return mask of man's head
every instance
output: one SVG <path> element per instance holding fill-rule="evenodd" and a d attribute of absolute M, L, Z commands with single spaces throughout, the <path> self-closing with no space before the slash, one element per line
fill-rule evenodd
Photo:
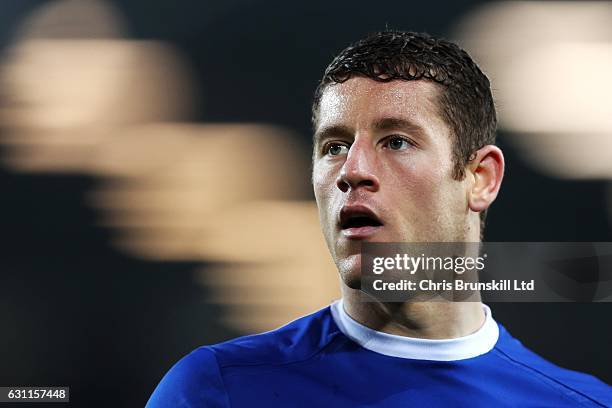
<path fill-rule="evenodd" d="M 359 241 L 406 242 L 474 241 L 480 238 L 482 215 L 495 198 L 503 175 L 503 157 L 500 150 L 493 145 L 495 140 L 496 116 L 488 80 L 466 53 L 454 44 L 421 33 L 381 32 L 360 41 L 341 52 L 328 67 L 316 92 L 313 107 L 314 142 L 313 163 L 313 185 L 326 241 L 346 284 L 359 274 Z"/>

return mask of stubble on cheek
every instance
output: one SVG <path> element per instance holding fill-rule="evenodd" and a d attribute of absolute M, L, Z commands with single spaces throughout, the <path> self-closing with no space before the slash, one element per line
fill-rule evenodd
<path fill-rule="evenodd" d="M 454 215 L 456 211 L 457 203 L 453 195 L 451 181 L 446 175 L 442 164 L 422 156 L 416 163 L 407 164 L 402 166 L 401 171 L 395 171 L 395 176 L 390 179 L 388 194 L 386 202 L 393 204 L 391 208 L 395 218 L 388 233 L 393 236 L 392 242 L 434 242 L 445 241 L 457 237 L 455 229 Z"/>
<path fill-rule="evenodd" d="M 461 242 L 465 240 L 466 234 L 465 225 L 466 215 L 461 202 L 456 194 L 447 182 L 442 182 L 441 187 L 422 195 L 421 200 L 418 204 L 419 208 L 415 229 L 418 233 L 417 239 L 421 242 Z"/>
<path fill-rule="evenodd" d="M 336 220 L 334 214 L 334 196 L 332 192 L 333 186 L 330 180 L 330 175 L 326 173 L 326 169 L 319 167 L 321 166 L 313 163 L 313 176 L 312 180 L 319 214 L 321 229 L 329 250 L 335 261 L 335 227 Z"/>
<path fill-rule="evenodd" d="M 321 167 L 313 166 L 313 184 L 315 191 L 315 196 L 319 210 L 319 214 L 322 231 L 332 258 L 336 266 L 342 281 L 348 286 L 354 289 L 360 289 L 360 274 L 361 262 L 360 247 L 358 243 L 341 239 L 341 235 L 337 228 L 337 221 L 338 213 L 341 207 L 343 197 L 339 190 L 336 193 L 335 177 L 332 181 L 332 170 Z"/>

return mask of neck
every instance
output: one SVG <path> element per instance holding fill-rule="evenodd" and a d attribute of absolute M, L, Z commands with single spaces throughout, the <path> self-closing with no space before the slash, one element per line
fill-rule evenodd
<path fill-rule="evenodd" d="M 363 295 L 359 290 L 350 288 L 341 281 L 341 286 L 344 308 L 347 314 L 354 320 L 369 328 L 389 334 L 410 337 L 428 339 L 449 339 L 467 336 L 475 332 L 483 325 L 485 318 L 481 302 L 449 302 L 443 301 L 421 302 L 386 303 L 373 300 L 368 302 L 362 300 Z"/>

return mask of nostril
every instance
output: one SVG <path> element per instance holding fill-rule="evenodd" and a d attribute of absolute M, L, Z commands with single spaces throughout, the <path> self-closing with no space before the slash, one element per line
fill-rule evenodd
<path fill-rule="evenodd" d="M 347 192 L 349 190 L 350 186 L 347 182 L 341 179 L 340 178 L 337 182 L 337 185 L 339 189 L 343 192 Z"/>
<path fill-rule="evenodd" d="M 360 185 L 369 187 L 374 186 L 374 182 L 370 179 L 367 179 L 363 180 L 359 183 Z"/>
<path fill-rule="evenodd" d="M 374 187 L 376 183 L 372 180 L 368 179 L 364 179 L 359 181 L 354 185 L 353 185 L 348 181 L 344 179 L 340 179 L 336 182 L 338 187 L 342 192 L 346 192 L 352 188 L 354 189 L 360 187 L 364 187 L 370 189 Z"/>

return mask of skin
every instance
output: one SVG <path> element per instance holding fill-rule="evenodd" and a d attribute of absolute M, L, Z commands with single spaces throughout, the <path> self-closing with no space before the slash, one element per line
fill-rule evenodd
<path fill-rule="evenodd" d="M 477 331 L 485 320 L 480 302 L 381 303 L 359 301 L 360 256 L 360 242 L 478 242 L 480 233 L 479 214 L 493 202 L 500 188 L 504 166 L 503 154 L 497 147 L 489 145 L 477 151 L 476 158 L 466 166 L 466 176 L 461 180 L 452 179 L 452 131 L 439 114 L 437 103 L 439 85 L 426 80 L 380 82 L 362 77 L 355 77 L 343 83 L 328 85 L 322 97 L 315 131 L 313 159 L 313 186 L 324 236 L 339 271 L 345 309 L 353 319 L 371 328 L 393 334 L 424 338 L 452 338 L 464 336 Z M 338 222 L 340 211 L 344 206 L 364 205 L 378 216 L 384 225 L 361 235 L 352 236 L 341 229 Z"/>

